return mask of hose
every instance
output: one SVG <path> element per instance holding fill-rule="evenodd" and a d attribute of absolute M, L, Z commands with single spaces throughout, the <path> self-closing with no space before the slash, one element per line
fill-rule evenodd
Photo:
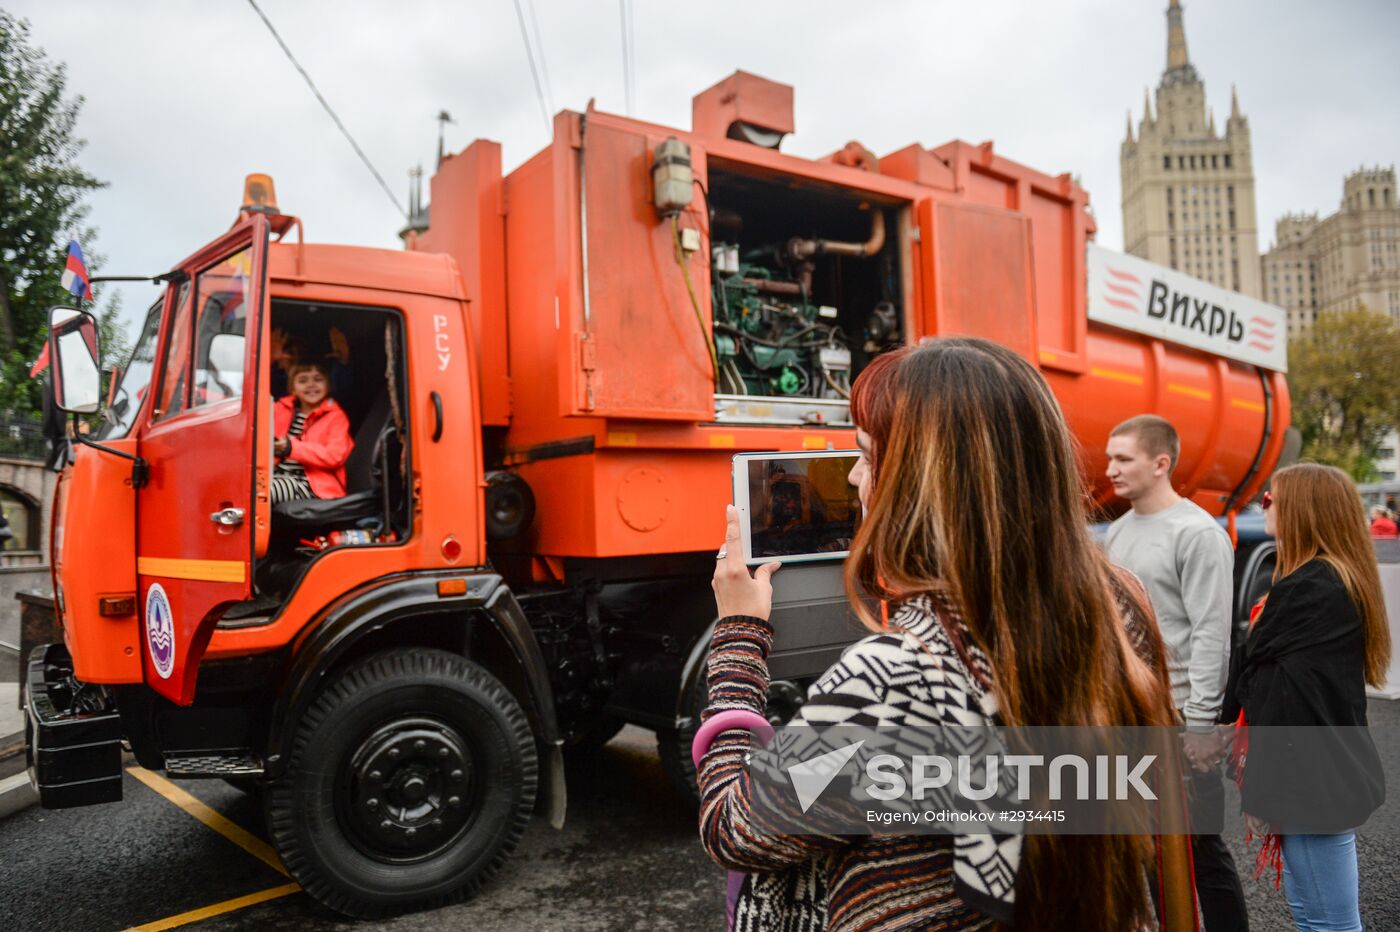
<path fill-rule="evenodd" d="M 671 222 L 676 259 L 681 268 L 687 291 L 699 325 L 712 365 L 712 377 L 717 387 L 719 383 L 719 367 L 717 353 L 712 336 L 707 327 L 690 277 L 681 242 L 677 217 L 673 214 Z"/>
<path fill-rule="evenodd" d="M 849 401 L 850 397 L 850 393 L 839 385 L 832 377 L 829 371 L 823 369 L 822 373 L 828 385 L 844 399 Z"/>
<path fill-rule="evenodd" d="M 830 341 L 805 341 L 801 343 L 791 343 L 796 336 L 800 336 L 817 328 L 811 327 L 794 335 L 778 340 L 767 339 L 747 332 L 728 324 L 718 323 L 715 329 L 740 337 L 744 340 L 777 349 L 812 349 L 830 345 Z"/>

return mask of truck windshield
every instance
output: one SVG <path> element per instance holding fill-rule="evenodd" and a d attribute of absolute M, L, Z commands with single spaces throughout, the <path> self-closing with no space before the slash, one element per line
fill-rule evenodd
<path fill-rule="evenodd" d="M 149 310 L 134 348 L 119 377 L 119 382 L 113 394 L 113 403 L 106 412 L 103 423 L 98 432 L 98 439 L 119 439 L 127 436 L 135 422 L 136 417 L 151 383 L 154 367 L 157 340 L 164 303 L 163 298 L 154 303 Z"/>

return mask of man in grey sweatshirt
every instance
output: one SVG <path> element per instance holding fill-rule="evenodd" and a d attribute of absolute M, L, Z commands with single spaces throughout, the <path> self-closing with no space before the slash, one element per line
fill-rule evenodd
<path fill-rule="evenodd" d="M 1222 527 L 1203 509 L 1176 493 L 1170 478 L 1181 452 L 1178 434 L 1168 421 L 1153 415 L 1141 415 L 1116 426 L 1109 437 L 1107 474 L 1117 494 L 1131 502 L 1132 509 L 1112 523 L 1105 541 L 1110 560 L 1134 572 L 1146 586 L 1165 645 L 1173 698 L 1188 725 L 1183 748 L 1192 768 L 1193 810 L 1217 825 L 1223 820 L 1224 792 L 1220 768 L 1223 751 L 1216 727 L 1222 704 L 1229 663 L 1234 556 L 1231 541 Z M 1215 932 L 1249 928 L 1243 892 L 1231 854 L 1218 834 L 1192 836 L 1198 898 L 1205 930 Z"/>

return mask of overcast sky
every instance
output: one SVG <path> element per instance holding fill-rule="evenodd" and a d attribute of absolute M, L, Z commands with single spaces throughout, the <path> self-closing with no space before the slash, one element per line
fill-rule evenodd
<path fill-rule="evenodd" d="M 1166 60 L 1165 0 L 932 0 L 662 3 L 634 0 L 635 117 L 688 129 L 691 96 L 739 68 L 796 86 L 796 131 L 782 147 L 797 156 L 823 156 L 855 138 L 882 156 L 910 144 L 994 140 L 999 153 L 1049 173 L 1075 172 L 1089 191 L 1102 245 L 1122 249 L 1118 156 L 1128 110 L 1140 120 L 1144 87 L 1156 87 Z M 270 172 L 283 210 L 300 215 L 311 240 L 398 248 L 402 217 L 333 125 L 246 0 L 188 2 L 0 0 L 32 25 L 31 40 L 68 67 L 69 91 L 86 99 L 79 122 L 83 167 L 111 185 L 90 198 L 97 238 L 84 246 L 105 255 L 108 274 L 159 273 L 228 227 L 234 218 L 246 172 Z M 1400 161 L 1400 4 L 1392 0 L 1201 0 L 1184 8 L 1188 47 L 1222 128 L 1234 83 L 1253 135 L 1261 250 L 1269 247 L 1276 218 L 1287 211 L 1333 212 L 1340 200 L 1343 175 L 1360 166 Z M 432 170 L 438 110 L 450 111 L 449 151 L 482 137 L 500 141 L 508 171 L 547 144 L 547 135 L 512 0 L 341 2 L 260 0 L 261 7 L 403 203 L 413 164 Z M 591 96 L 602 110 L 625 113 L 620 16 L 617 0 L 533 0 L 554 109 L 583 109 Z M 131 320 L 154 298 L 154 289 L 135 285 L 125 293 L 124 316 Z"/>

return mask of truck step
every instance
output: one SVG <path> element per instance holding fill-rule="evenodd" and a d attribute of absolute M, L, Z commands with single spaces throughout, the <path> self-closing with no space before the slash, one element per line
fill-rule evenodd
<path fill-rule="evenodd" d="M 229 749 L 225 750 L 203 750 L 187 752 L 168 752 L 164 755 L 166 774 L 171 777 L 192 778 L 260 777 L 264 770 L 262 762 L 250 749 Z"/>

